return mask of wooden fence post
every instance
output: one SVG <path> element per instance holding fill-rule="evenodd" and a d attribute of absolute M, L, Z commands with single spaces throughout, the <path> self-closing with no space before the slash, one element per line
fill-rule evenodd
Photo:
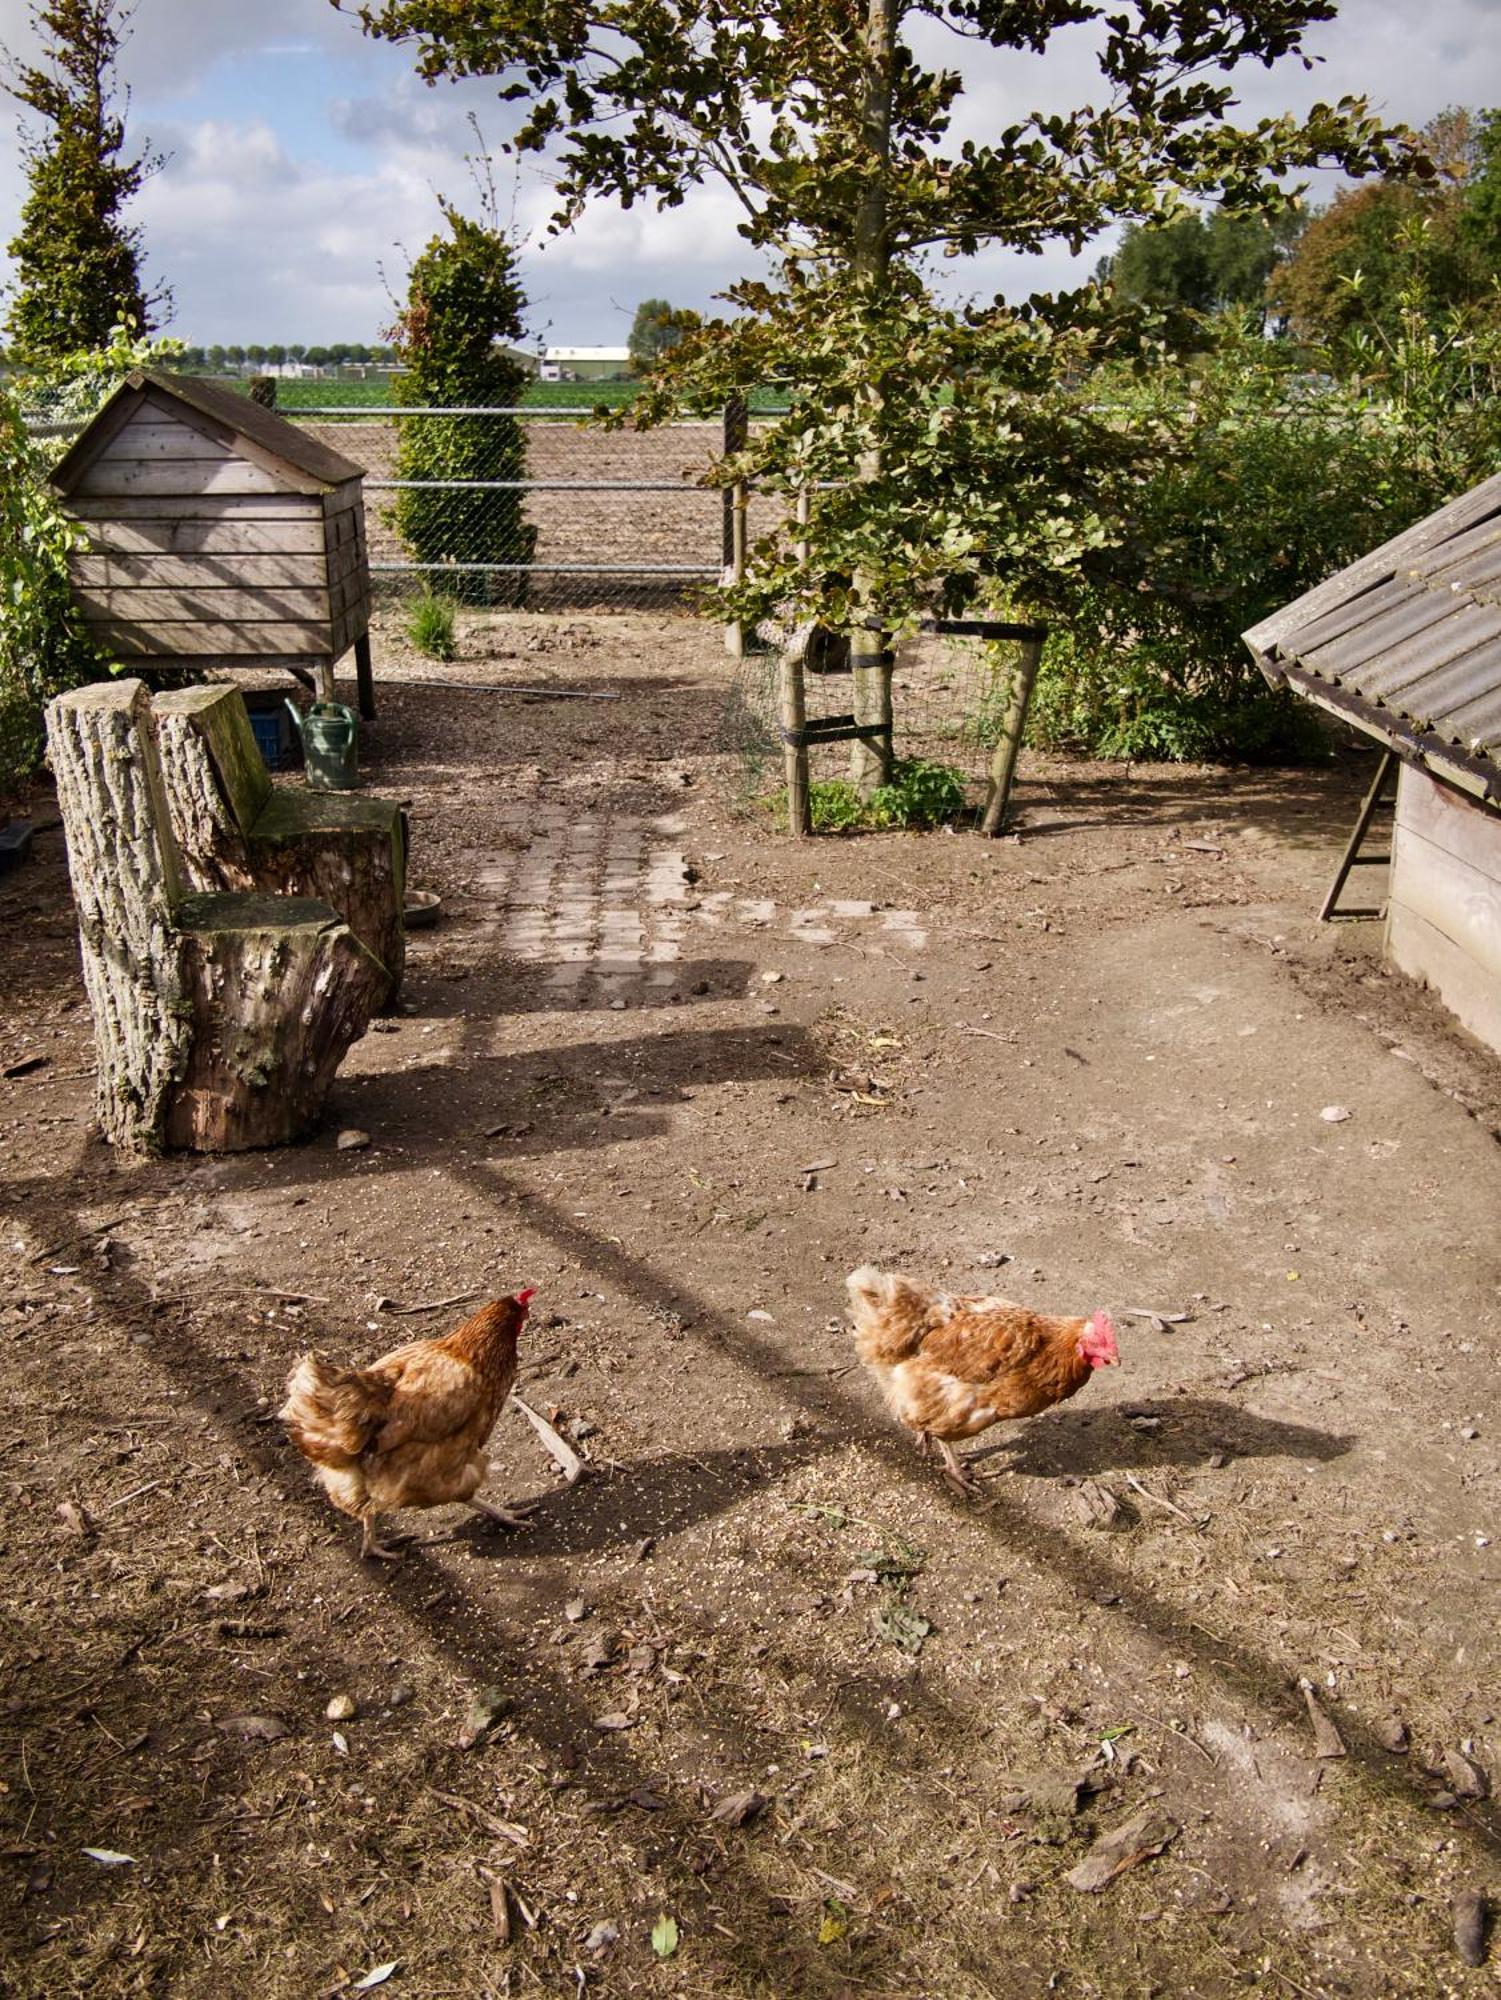
<path fill-rule="evenodd" d="M 1021 640 L 1018 660 L 1012 674 L 1003 726 L 992 760 L 989 792 L 981 823 L 981 832 L 988 837 L 995 837 L 1001 830 L 1008 804 L 1024 729 L 1027 710 L 1042 654 L 1044 634 Z"/>
<path fill-rule="evenodd" d="M 743 580 L 747 540 L 747 492 L 744 482 L 737 481 L 723 492 L 722 551 L 723 569 L 736 585 Z M 743 450 L 748 438 L 748 406 L 743 398 L 733 398 L 724 406 L 722 447 L 725 458 Z M 742 657 L 745 649 L 745 637 L 743 625 L 736 619 L 725 626 L 726 651 L 734 658 Z"/>

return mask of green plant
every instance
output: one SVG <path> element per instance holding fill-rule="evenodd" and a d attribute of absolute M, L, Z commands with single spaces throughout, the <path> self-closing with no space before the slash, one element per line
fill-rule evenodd
<path fill-rule="evenodd" d="M 486 212 L 477 222 L 446 202 L 441 206 L 449 235 L 434 237 L 412 265 L 406 303 L 391 334 L 404 372 L 394 380 L 396 401 L 411 406 L 497 409 L 515 407 L 527 378 L 525 369 L 506 349 L 522 334 L 525 299 L 515 275 L 512 247 L 497 223 L 493 184 L 481 179 Z M 512 484 L 525 476 L 525 438 L 517 419 L 414 416 L 401 422 L 397 474 L 401 480 L 488 482 L 465 491 L 416 485 L 401 491 L 394 512 L 397 527 L 418 562 L 452 569 L 443 581 L 447 594 L 463 602 L 521 602 L 525 589 L 524 567 L 535 548 L 536 531 L 525 519 L 524 495 Z M 516 564 L 506 572 L 465 568 L 465 564 Z"/>
<path fill-rule="evenodd" d="M 105 671 L 82 629 L 68 583 L 68 555 L 82 538 L 52 503 L 45 482 L 45 461 L 36 443 L 28 434 L 19 408 L 8 390 L 0 386 L 0 797 L 17 790 L 35 768 L 43 743 L 42 707 L 55 695 Z"/>
<path fill-rule="evenodd" d="M 170 294 L 146 295 L 139 272 L 140 231 L 123 224 L 119 213 L 163 162 L 150 154 L 124 155 L 127 98 L 116 89 L 114 65 L 132 9 L 110 0 L 47 0 L 30 8 L 32 30 L 40 46 L 40 63 L 11 62 L 3 87 L 18 104 L 41 118 L 43 132 L 24 134 L 23 152 L 28 184 L 17 234 L 9 246 L 17 274 L 6 326 L 17 352 L 31 361 L 60 356 L 105 343 L 113 323 L 126 318 L 149 328 L 153 307 L 170 302 Z"/>
<path fill-rule="evenodd" d="M 1406 349 L 1391 354 L 1379 394 L 1323 377 L 1294 376 L 1289 359 L 1253 331 L 1244 340 L 1229 332 L 1205 363 L 1133 383 L 1101 383 L 1123 427 L 1159 438 L 1161 447 L 1130 493 L 1120 545 L 1098 549 L 1061 588 L 1028 721 L 1033 744 L 1143 759 L 1257 758 L 1306 751 L 1315 734 L 1307 707 L 1267 688 L 1239 636 L 1250 626 L 1497 468 L 1501 412 L 1493 397 L 1459 394 L 1459 370 L 1480 368 L 1481 347 L 1439 355 L 1438 336 L 1416 328 Z"/>
<path fill-rule="evenodd" d="M 408 609 L 405 620 L 406 634 L 414 648 L 425 656 L 440 661 L 452 661 L 456 656 L 456 610 L 452 599 L 430 589 L 417 598 Z"/>
<path fill-rule="evenodd" d="M 894 760 L 889 781 L 873 791 L 866 803 L 870 824 L 879 828 L 923 828 L 941 824 L 960 816 L 966 809 L 964 774 L 949 766 L 922 758 Z"/>
<path fill-rule="evenodd" d="M 842 833 L 855 831 L 867 824 L 865 806 L 854 785 L 844 780 L 814 781 L 809 787 L 810 816 L 813 830 L 820 833 Z M 780 797 L 780 809 L 785 823 L 786 797 L 784 792 Z"/>
<path fill-rule="evenodd" d="M 1359 173 L 1412 162 L 1410 135 L 1382 127 L 1360 99 L 1237 124 L 1235 70 L 1300 55 L 1305 29 L 1328 17 L 1330 0 L 1027 0 L 714 0 L 710 7 L 663 7 L 658 0 L 355 0 L 368 31 L 415 47 L 424 77 L 493 77 L 504 99 L 526 101 L 515 147 L 546 154 L 559 198 L 554 227 L 568 227 L 593 201 L 673 207 L 710 179 L 729 189 L 759 272 L 726 292 L 734 316 L 696 324 L 664 355 L 625 420 L 640 427 L 678 418 L 684 402 L 705 415 L 771 381 L 788 387 L 790 415 L 762 425 L 715 469 L 716 483 L 750 479 L 787 500 L 779 531 L 760 537 L 720 613 L 753 624 L 767 613 L 848 633 L 854 662 L 853 711 L 862 723 L 878 722 L 891 703 L 891 631 L 1013 588 L 1030 598 L 1115 534 L 1112 488 L 1130 444 L 1069 391 L 1099 355 L 1140 353 L 1150 315 L 1093 288 L 949 306 L 926 280 L 941 261 L 1067 243 L 1076 251 L 1113 223 L 1170 221 L 1188 201 L 1223 199 L 1234 212 L 1278 214 L 1296 202 L 1302 172 L 1335 161 Z M 1087 50 L 1098 89 L 1079 110 L 989 118 L 986 102 L 1015 103 L 1034 63 L 1073 44 Z M 865 796 L 891 775 L 877 735 L 854 741 L 850 775 Z M 794 520 L 795 491 L 813 493 L 810 519 Z"/>
<path fill-rule="evenodd" d="M 817 833 L 849 833 L 863 830 L 918 829 L 942 824 L 961 815 L 967 807 L 963 774 L 951 767 L 926 759 L 898 759 L 893 762 L 891 779 L 863 800 L 856 786 L 847 780 L 816 781 L 808 787 L 812 828 Z M 785 823 L 786 794 L 777 795 L 776 809 Z"/>

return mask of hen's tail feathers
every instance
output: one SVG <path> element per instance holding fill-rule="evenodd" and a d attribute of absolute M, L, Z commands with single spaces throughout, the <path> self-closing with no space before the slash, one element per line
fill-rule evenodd
<path fill-rule="evenodd" d="M 310 1352 L 296 1363 L 288 1379 L 286 1400 L 279 1414 L 297 1448 L 314 1463 L 335 1466 L 355 1463 L 389 1414 L 392 1384 L 356 1369 L 339 1367 Z"/>
<path fill-rule="evenodd" d="M 865 1361 L 892 1365 L 916 1352 L 928 1327 L 933 1293 L 895 1272 L 883 1272 L 872 1266 L 861 1266 L 845 1280 L 850 1294 L 858 1350 Z"/>

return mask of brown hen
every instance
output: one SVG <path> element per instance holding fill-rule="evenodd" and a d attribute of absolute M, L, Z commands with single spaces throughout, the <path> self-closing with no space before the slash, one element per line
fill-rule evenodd
<path fill-rule="evenodd" d="M 310 1352 L 294 1364 L 280 1416 L 294 1444 L 309 1461 L 332 1504 L 362 1523 L 361 1556 L 395 1560 L 398 1553 L 380 1543 L 375 1533 L 378 1516 L 405 1507 L 425 1508 L 462 1501 L 504 1526 L 524 1526 L 522 1513 L 494 1507 L 472 1498 L 488 1472 L 485 1446 L 516 1379 L 518 1338 L 534 1291 L 526 1290 L 481 1308 L 445 1338 L 410 1341 L 363 1368 L 339 1367 Z"/>
<path fill-rule="evenodd" d="M 973 1436 L 999 1422 L 1033 1415 L 1077 1393 L 1096 1368 L 1119 1363 L 1113 1326 L 1104 1311 L 1088 1317 L 1056 1317 L 992 1296 L 955 1296 L 867 1265 L 848 1277 L 859 1357 L 876 1378 L 895 1416 L 918 1434 L 923 1448 L 936 1439 L 948 1476 L 961 1491 L 971 1493 L 974 1483 L 949 1441 Z"/>

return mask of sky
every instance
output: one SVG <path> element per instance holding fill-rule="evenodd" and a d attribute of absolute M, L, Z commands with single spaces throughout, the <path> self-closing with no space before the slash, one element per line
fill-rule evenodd
<path fill-rule="evenodd" d="M 409 263 L 437 228 L 439 197 L 472 202 L 470 113 L 496 150 L 515 116 L 484 83 L 425 85 L 415 78 L 410 52 L 368 39 L 326 0 L 140 0 L 120 75 L 131 86 L 130 135 L 169 156 L 132 207 L 145 233 L 148 271 L 175 291 L 173 333 L 192 343 L 376 341 L 390 321 Z M 750 264 L 729 194 L 707 187 L 673 211 L 599 206 L 561 240 L 545 230 L 552 203 L 544 164 L 498 160 L 501 205 L 520 243 L 533 338 L 568 344 L 624 344 L 636 304 L 649 296 L 700 309 Z M 1311 30 L 1305 47 L 1323 60 L 1310 72 L 1295 63 L 1238 72 L 1235 86 L 1245 120 L 1364 92 L 1385 115 L 1419 126 L 1447 104 L 1501 105 L 1501 0 L 1346 0 L 1337 20 Z M 986 55 L 989 67 L 962 110 L 962 127 L 980 137 L 1032 109 L 1070 109 L 1099 95 L 1088 48 L 1076 31 L 1060 36 L 1044 58 Z M 1036 258 L 993 252 L 959 266 L 950 288 L 1020 297 L 1087 273 L 1108 242 L 1101 241 L 1076 266 L 1061 247 Z M 25 185 L 13 106 L 0 100 L 0 242 L 13 236 Z M 21 55 L 31 52 L 30 0 L 0 0 L 0 44 Z"/>

